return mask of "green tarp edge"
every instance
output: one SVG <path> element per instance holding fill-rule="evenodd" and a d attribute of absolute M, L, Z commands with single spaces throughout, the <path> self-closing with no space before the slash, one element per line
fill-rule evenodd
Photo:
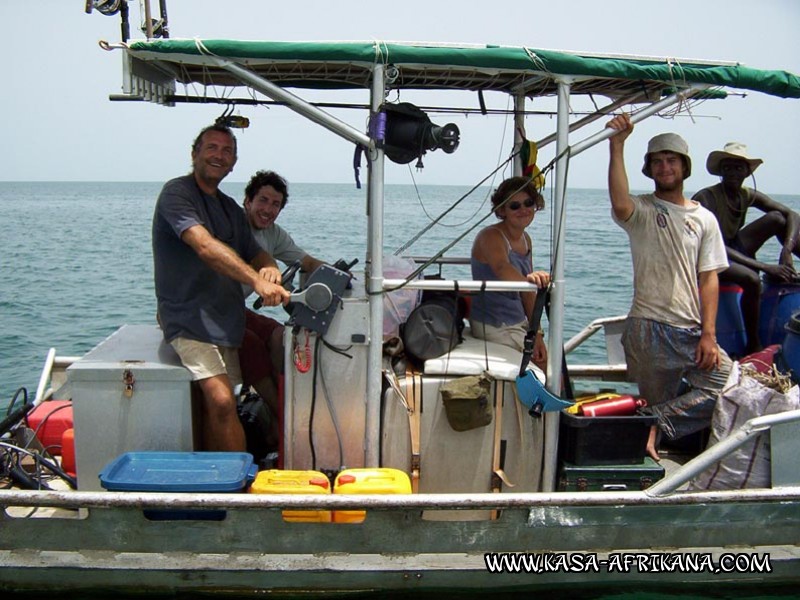
<path fill-rule="evenodd" d="M 131 42 L 130 49 L 134 55 L 141 51 L 165 54 L 201 55 L 207 53 L 233 60 L 315 61 L 365 63 L 449 65 L 466 68 L 483 68 L 629 80 L 653 80 L 676 83 L 697 83 L 756 91 L 784 98 L 800 98 L 800 77 L 786 71 L 754 69 L 740 65 L 725 65 L 682 63 L 674 60 L 652 61 L 632 58 L 590 57 L 548 50 L 494 46 L 469 47 L 409 45 L 375 42 L 294 42 L 169 39 Z"/>

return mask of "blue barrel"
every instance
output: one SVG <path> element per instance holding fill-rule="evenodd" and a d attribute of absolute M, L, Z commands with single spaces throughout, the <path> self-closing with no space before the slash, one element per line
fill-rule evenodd
<path fill-rule="evenodd" d="M 739 286 L 734 284 L 721 284 L 719 288 L 719 301 L 716 322 L 716 331 L 718 344 L 732 357 L 741 357 L 745 351 L 747 340 L 741 308 L 741 298 L 744 290 Z"/>
<path fill-rule="evenodd" d="M 782 344 L 786 334 L 785 327 L 794 313 L 800 311 L 800 284 L 794 283 L 775 282 L 765 277 L 763 281 L 760 308 L 759 333 L 763 347 L 774 344 Z"/>
<path fill-rule="evenodd" d="M 792 315 L 785 327 L 786 335 L 782 345 L 782 358 L 785 366 L 790 370 L 792 378 L 796 382 L 800 380 L 800 312 Z"/>

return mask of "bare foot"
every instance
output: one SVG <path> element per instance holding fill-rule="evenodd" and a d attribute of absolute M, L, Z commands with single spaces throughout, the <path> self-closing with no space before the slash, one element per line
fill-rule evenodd
<path fill-rule="evenodd" d="M 648 455 L 655 461 L 660 462 L 660 457 L 658 454 L 656 447 L 657 427 L 655 426 L 651 426 L 647 442 L 646 449 Z"/>

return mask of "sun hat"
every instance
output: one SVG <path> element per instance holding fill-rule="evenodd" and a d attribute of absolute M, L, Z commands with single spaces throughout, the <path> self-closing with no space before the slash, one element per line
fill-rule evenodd
<path fill-rule="evenodd" d="M 644 157 L 644 164 L 642 170 L 643 174 L 652 179 L 651 171 L 649 161 L 650 154 L 658 152 L 673 152 L 685 158 L 686 162 L 686 168 L 685 179 L 691 175 L 691 159 L 688 153 L 688 146 L 685 140 L 679 135 L 672 133 L 663 133 L 654 137 L 649 141 L 647 151 Z"/>
<path fill-rule="evenodd" d="M 747 145 L 737 142 L 728 142 L 722 151 L 713 151 L 708 155 L 706 166 L 709 173 L 713 175 L 721 175 L 720 164 L 722 160 L 729 159 L 741 160 L 747 162 L 751 173 L 755 171 L 757 167 L 763 163 L 763 160 L 756 158 L 750 158 L 747 153 Z"/>

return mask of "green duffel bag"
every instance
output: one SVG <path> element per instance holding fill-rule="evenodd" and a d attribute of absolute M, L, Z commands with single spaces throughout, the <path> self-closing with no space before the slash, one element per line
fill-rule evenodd
<path fill-rule="evenodd" d="M 489 425 L 493 418 L 493 404 L 491 400 L 491 390 L 493 378 L 485 373 L 480 375 L 467 376 L 452 380 L 442 385 L 440 390 L 449 424 L 456 431 L 465 431 Z"/>

